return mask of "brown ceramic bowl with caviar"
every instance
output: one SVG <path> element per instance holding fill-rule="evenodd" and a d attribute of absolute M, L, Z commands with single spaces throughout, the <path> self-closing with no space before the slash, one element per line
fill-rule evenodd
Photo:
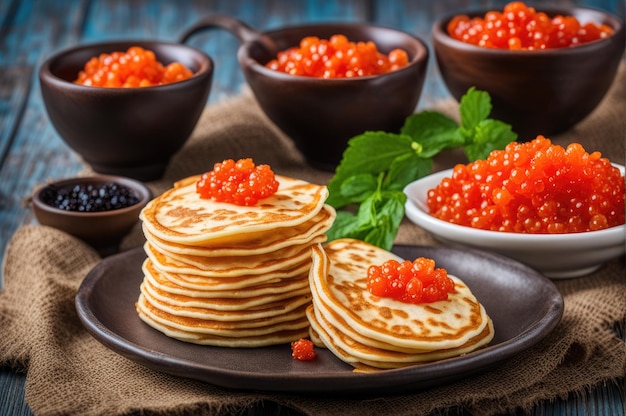
<path fill-rule="evenodd" d="M 209 56 L 198 50 L 181 44 L 150 41 L 115 41 L 111 42 L 77 46 L 59 52 L 43 63 L 39 73 L 42 95 L 49 118 L 61 137 L 75 151 L 98 173 L 120 175 L 142 180 L 153 180 L 161 177 L 169 160 L 184 144 L 195 126 L 206 103 L 212 83 L 213 63 Z M 154 52 L 158 61 L 164 65 L 174 62 L 180 62 L 194 73 L 186 80 L 164 85 L 127 88 L 110 88 L 79 85 L 73 82 L 90 58 L 118 51 L 125 51 L 132 46 L 138 46 Z"/>
<path fill-rule="evenodd" d="M 127 235 L 139 220 L 139 213 L 152 197 L 150 190 L 140 182 L 129 178 L 109 175 L 96 175 L 85 177 L 77 177 L 50 182 L 36 190 L 32 197 L 32 208 L 40 224 L 56 228 L 81 239 L 91 245 L 102 254 L 110 254 L 116 251 L 122 238 Z"/>
<path fill-rule="evenodd" d="M 216 15 L 206 17 L 183 34 L 181 41 L 185 41 L 198 31 L 213 28 L 223 28 L 233 33 L 240 42 L 238 60 L 246 79 L 263 111 L 276 126 L 291 138 L 312 166 L 326 170 L 333 170 L 340 161 L 349 139 L 368 130 L 398 131 L 407 116 L 414 112 L 422 90 L 428 59 L 428 49 L 422 41 L 410 34 L 398 30 L 365 24 L 351 23 L 336 23 L 301 25 L 282 28 L 262 33 L 255 31 L 242 22 L 228 16 Z M 336 34 L 345 35 L 350 42 L 372 41 L 381 53 L 388 54 L 394 49 L 399 48 L 407 52 L 409 62 L 407 66 L 381 75 L 330 79 L 293 75 L 267 68 L 265 64 L 276 57 L 278 52 L 297 46 L 304 37 L 315 36 L 321 39 L 327 39 Z"/>
<path fill-rule="evenodd" d="M 433 25 L 432 34 L 434 50 L 440 73 L 451 94 L 458 100 L 472 85 L 491 94 L 493 107 L 492 116 L 509 123 L 519 135 L 519 142 L 534 139 L 538 134 L 551 135 L 562 132 L 572 127 L 592 112 L 601 101 L 612 84 L 624 52 L 625 34 L 623 21 L 603 11 L 593 9 L 573 7 L 552 8 L 536 7 L 536 12 L 545 12 L 550 18 L 559 15 L 576 17 L 581 24 L 589 22 L 607 25 L 613 29 L 613 34 L 603 39 L 572 47 L 538 50 L 511 50 L 487 48 L 453 39 L 447 32 L 447 25 L 455 15 L 466 14 L 470 17 L 484 17 L 489 10 L 477 10 L 469 12 L 456 12 L 440 19 Z"/>

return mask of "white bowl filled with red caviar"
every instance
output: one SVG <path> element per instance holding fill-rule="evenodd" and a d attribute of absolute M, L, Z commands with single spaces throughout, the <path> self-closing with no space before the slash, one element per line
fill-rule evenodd
<path fill-rule="evenodd" d="M 431 233 L 438 240 L 454 245 L 469 246 L 499 253 L 523 262 L 553 279 L 578 277 L 592 273 L 608 261 L 624 254 L 626 246 L 626 228 L 624 224 L 624 166 L 613 164 L 598 152 L 589 153 L 579 144 L 573 143 L 565 147 L 553 144 L 549 138 L 538 136 L 534 140 L 524 143 L 513 142 L 504 149 L 491 152 L 488 158 L 435 173 L 410 184 L 404 190 L 407 196 L 406 215 L 411 221 Z"/>

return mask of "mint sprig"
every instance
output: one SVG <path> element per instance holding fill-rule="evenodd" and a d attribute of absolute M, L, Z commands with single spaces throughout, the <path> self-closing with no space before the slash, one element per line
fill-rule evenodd
<path fill-rule="evenodd" d="M 492 108 L 489 94 L 471 87 L 461 99 L 459 109 L 461 124 L 443 114 L 435 111 L 424 111 L 409 115 L 399 133 L 377 132 L 368 131 L 351 139 L 341 161 L 328 185 L 329 191 L 328 203 L 337 209 L 355 206 L 357 211 L 338 211 L 334 225 L 327 231 L 328 241 L 346 237 L 360 239 L 387 250 L 391 249 L 405 212 L 406 196 L 403 192 L 404 186 L 431 173 L 434 156 L 446 149 L 464 147 L 465 154 L 469 161 L 486 158 L 492 150 L 503 148 L 518 137 L 507 123 L 488 118 Z"/>

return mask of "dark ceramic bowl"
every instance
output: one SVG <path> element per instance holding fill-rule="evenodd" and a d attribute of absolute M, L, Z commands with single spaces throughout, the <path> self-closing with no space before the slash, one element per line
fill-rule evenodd
<path fill-rule="evenodd" d="M 196 124 L 206 103 L 211 86 L 213 71 L 213 61 L 204 53 L 188 46 L 174 43 L 143 41 L 116 41 L 105 43 L 78 46 L 62 51 L 51 57 L 41 66 L 39 76 L 43 98 L 50 120 L 62 138 L 75 151 L 98 173 L 120 175 L 142 180 L 151 180 L 160 178 L 172 155 L 180 149 L 188 138 Z M 158 60 L 165 65 L 175 61 L 181 62 L 195 73 L 192 77 L 183 81 L 166 85 L 137 88 L 109 88 L 81 86 L 72 82 L 89 59 L 100 54 L 126 50 L 134 45 L 154 51 Z"/>
<path fill-rule="evenodd" d="M 211 28 L 223 28 L 233 33 L 241 43 L 238 52 L 238 60 L 246 79 L 263 111 L 276 126 L 292 139 L 311 165 L 326 170 L 333 170 L 341 160 L 348 139 L 369 130 L 398 131 L 408 115 L 414 112 L 420 96 L 426 72 L 428 49 L 422 41 L 410 34 L 398 30 L 365 24 L 343 23 L 313 24 L 282 28 L 261 34 L 230 16 L 217 15 L 207 17 L 188 30 L 181 39 L 183 43 L 196 32 Z M 266 68 L 264 64 L 276 57 L 277 52 L 297 45 L 304 36 L 316 36 L 325 40 L 335 34 L 345 34 L 350 41 L 373 41 L 380 52 L 387 53 L 396 48 L 402 48 L 409 54 L 410 64 L 399 70 L 381 75 L 346 79 L 323 79 L 291 75 Z"/>
<path fill-rule="evenodd" d="M 590 114 L 603 98 L 614 80 L 619 63 L 623 56 L 625 44 L 624 22 L 606 12 L 584 8 L 541 8 L 536 9 L 545 12 L 550 16 L 559 15 L 573 15 L 583 22 L 593 22 L 607 24 L 615 30 L 609 38 L 570 48 L 535 51 L 516 51 L 489 49 L 465 43 L 451 38 L 446 31 L 446 27 L 451 18 L 459 12 L 451 14 L 437 21 L 432 28 L 433 44 L 436 58 L 442 77 L 450 92 L 458 100 L 472 86 L 490 93 L 493 106 L 492 117 L 508 122 L 519 135 L 520 142 L 530 140 L 541 134 L 548 136 L 562 132 L 570 128 Z M 464 13 L 471 17 L 484 16 L 487 9 Z"/>
<path fill-rule="evenodd" d="M 32 208 L 40 224 L 56 228 L 81 239 L 95 248 L 102 254 L 110 254 L 116 251 L 122 238 L 127 235 L 138 221 L 140 211 L 152 197 L 150 190 L 141 182 L 125 177 L 106 175 L 97 175 L 86 177 L 78 177 L 51 182 L 37 189 L 32 195 Z M 89 212 L 69 211 L 58 208 L 50 204 L 45 197 L 46 192 L 72 188 L 77 185 L 90 185 L 101 186 L 108 183 L 113 183 L 128 189 L 139 201 L 133 205 L 107 211 Z"/>

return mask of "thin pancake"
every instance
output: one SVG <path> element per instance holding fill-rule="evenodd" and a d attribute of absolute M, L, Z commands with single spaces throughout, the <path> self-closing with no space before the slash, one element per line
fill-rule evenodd
<path fill-rule="evenodd" d="M 148 283 L 152 287 L 164 298 L 168 298 L 171 303 L 180 305 L 199 306 L 213 304 L 213 308 L 244 309 L 246 305 L 256 306 L 282 299 L 295 295 L 310 294 L 307 276 L 269 284 L 265 284 L 235 291 L 186 291 L 182 288 L 173 286 L 159 274 L 146 273 L 144 277 L 144 283 Z"/>
<path fill-rule="evenodd" d="M 284 262 L 297 256 L 306 257 L 305 250 L 310 249 L 311 246 L 326 241 L 325 235 L 317 235 L 309 243 L 298 245 L 288 246 L 272 252 L 260 254 L 237 256 L 203 257 L 170 252 L 154 245 L 150 242 L 152 249 L 158 251 L 170 259 L 180 262 L 192 267 L 204 270 L 223 271 L 232 270 L 234 265 L 236 265 L 235 270 L 245 269 L 258 271 L 257 274 L 267 270 L 274 270 L 281 269 Z"/>
<path fill-rule="evenodd" d="M 306 337 L 308 333 L 308 326 L 292 330 L 280 330 L 267 334 L 252 336 L 245 336 L 245 335 L 234 337 L 193 333 L 184 331 L 154 320 L 148 315 L 138 308 L 138 315 L 145 323 L 157 330 L 170 337 L 184 342 L 221 347 L 238 348 L 253 348 L 273 345 L 286 343 L 301 338 Z"/>
<path fill-rule="evenodd" d="M 224 293 L 228 291 L 235 293 L 239 290 L 285 281 L 292 279 L 300 279 L 304 276 L 308 276 L 308 272 L 310 268 L 310 262 L 305 262 L 290 270 L 272 272 L 266 275 L 259 275 L 218 278 L 201 276 L 185 275 L 158 270 L 154 265 L 150 258 L 147 258 L 142 265 L 142 270 L 145 275 L 155 276 L 159 278 L 159 282 L 169 292 L 176 294 L 183 294 L 196 293 L 200 296 L 205 296 L 204 293 Z"/>
<path fill-rule="evenodd" d="M 307 310 L 307 316 L 315 335 L 324 347 L 328 348 L 343 361 L 353 364 L 360 363 L 365 364 L 370 367 L 383 368 L 397 368 L 415 364 L 430 362 L 458 356 L 475 350 L 489 343 L 493 337 L 493 326 L 490 320 L 481 333 L 477 335 L 461 346 L 454 348 L 429 351 L 418 351 L 410 352 L 409 350 L 397 351 L 395 346 L 389 345 L 388 349 L 373 347 L 355 340 L 353 330 L 349 333 L 344 333 L 325 320 L 319 309 L 311 305 Z"/>
<path fill-rule="evenodd" d="M 141 293 L 137 302 L 137 308 L 143 313 L 147 315 L 153 320 L 177 329 L 187 332 L 206 335 L 213 335 L 231 337 L 245 337 L 262 335 L 280 331 L 308 328 L 309 324 L 305 313 L 306 305 L 298 308 L 286 314 L 281 315 L 281 320 L 274 317 L 253 319 L 233 322 L 216 320 L 200 319 L 177 315 L 172 314 L 160 309 L 151 303 L 145 295 Z"/>
<path fill-rule="evenodd" d="M 139 216 L 151 234 L 165 241 L 191 245 L 226 245 L 253 239 L 278 227 L 291 227 L 301 225 L 317 215 L 322 209 L 329 192 L 326 187 L 287 177 L 276 175 L 276 179 L 280 184 L 277 192 L 270 197 L 264 199 L 254 206 L 241 206 L 200 198 L 196 190 L 196 183 L 200 176 L 190 177 L 175 183 L 174 187 L 148 203 Z"/>
<path fill-rule="evenodd" d="M 272 302 L 265 302 L 257 306 L 252 306 L 248 308 L 241 308 L 225 309 L 215 308 L 215 299 L 211 299 L 205 303 L 200 302 L 197 300 L 191 303 L 182 303 L 163 295 L 146 280 L 141 286 L 141 292 L 153 306 L 169 314 L 212 321 L 231 322 L 240 322 L 248 320 L 263 319 L 273 318 L 281 321 L 289 319 L 288 315 L 298 308 L 310 304 L 310 296 L 308 293 L 294 294 Z"/>
<path fill-rule="evenodd" d="M 202 268 L 181 262 L 157 250 L 150 244 L 147 241 L 144 248 L 148 256 L 154 264 L 157 269 L 180 274 L 188 274 L 192 275 L 224 278 L 229 277 L 239 277 L 243 275 L 259 275 L 279 270 L 290 269 L 300 264 L 310 258 L 311 247 L 305 246 L 297 254 L 287 258 L 275 258 L 270 256 L 251 259 L 250 261 L 245 261 L 246 258 L 228 263 L 217 261 L 212 265 L 206 264 Z"/>
<path fill-rule="evenodd" d="M 342 325 L 333 321 L 333 315 L 339 316 L 347 325 L 367 339 L 372 339 L 382 343 L 420 351 L 428 351 L 457 348 L 465 344 L 482 332 L 489 322 L 483 308 L 465 285 L 457 285 L 446 301 L 423 304 L 409 304 L 392 299 L 374 296 L 366 288 L 367 268 L 373 264 L 380 264 L 389 259 L 400 259 L 394 254 L 358 240 L 344 239 L 331 242 L 324 247 L 318 246 L 313 249 L 313 262 L 310 275 L 314 305 L 316 305 L 316 295 L 323 303 L 323 309 L 332 310 L 323 316 L 334 325 Z"/>
<path fill-rule="evenodd" d="M 308 221 L 292 227 L 280 227 L 261 233 L 255 233 L 246 240 L 233 242 L 223 241 L 219 244 L 209 241 L 203 246 L 183 244 L 164 240 L 151 233 L 147 226 L 143 222 L 142 227 L 147 240 L 156 247 L 168 252 L 192 256 L 207 257 L 243 256 L 256 255 L 273 252 L 291 246 L 310 244 L 330 228 L 336 215 L 334 209 L 328 205 L 324 205 L 321 211 L 314 217 Z"/>

